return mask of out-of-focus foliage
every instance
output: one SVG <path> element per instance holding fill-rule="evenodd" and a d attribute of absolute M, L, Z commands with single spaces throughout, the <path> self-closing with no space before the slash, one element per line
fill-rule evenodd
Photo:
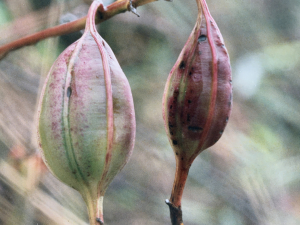
<path fill-rule="evenodd" d="M 300 84 L 300 0 L 206 0 L 224 38 L 232 61 L 234 92 L 233 112 L 223 136 L 216 145 L 202 153 L 195 161 L 191 169 L 182 202 L 183 216 L 186 225 L 212 224 L 221 225 L 254 225 L 279 224 L 292 225 L 300 224 Z M 163 202 L 170 196 L 175 169 L 175 160 L 164 130 L 161 112 L 161 99 L 167 77 L 194 25 L 197 11 L 195 0 L 175 0 L 171 2 L 158 1 L 138 8 L 139 18 L 128 12 L 117 16 L 99 25 L 99 31 L 113 49 L 132 87 L 137 118 L 137 135 L 135 149 L 130 161 L 109 187 L 104 202 L 104 215 L 107 225 L 123 224 L 146 225 L 170 224 L 168 207 Z M 0 62 L 0 224 L 37 224 L 41 225 L 64 224 L 88 224 L 87 209 L 78 193 L 62 184 L 48 172 L 37 156 L 35 119 L 36 105 L 41 86 L 53 62 L 60 52 L 82 34 L 78 32 L 58 38 L 53 38 L 13 52 Z M 0 0 L 0 45 L 32 33 L 85 14 L 88 7 L 79 0 Z M 107 5 L 113 1 L 104 1 Z"/>

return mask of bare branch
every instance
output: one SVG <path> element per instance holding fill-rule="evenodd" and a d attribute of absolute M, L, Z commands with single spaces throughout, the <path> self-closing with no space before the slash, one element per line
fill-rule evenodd
<path fill-rule="evenodd" d="M 40 41 L 50 37 L 60 36 L 81 30 L 85 28 L 86 16 L 79 19 L 65 24 L 64 24 L 49 28 L 33 34 L 24 37 L 4 45 L 0 47 L 0 59 L 4 57 L 9 52 L 25 46 L 34 44 Z M 100 6 L 98 10 L 99 12 L 96 19 L 96 23 L 100 23 L 116 15 L 127 11 L 131 11 L 136 13 L 136 7 L 143 5 L 153 2 L 158 0 L 120 0 L 113 3 L 106 7 Z M 166 0 L 169 1 L 171 0 Z"/>

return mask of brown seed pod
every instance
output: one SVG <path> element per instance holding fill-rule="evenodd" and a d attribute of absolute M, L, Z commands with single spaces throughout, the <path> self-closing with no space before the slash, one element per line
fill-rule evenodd
<path fill-rule="evenodd" d="M 193 161 L 199 153 L 216 143 L 222 135 L 230 115 L 232 103 L 232 92 L 230 60 L 222 36 L 216 23 L 210 13 L 205 0 L 196 0 L 198 7 L 198 16 L 196 24 L 194 28 L 169 75 L 165 88 L 163 99 L 163 117 L 167 134 L 176 156 L 177 168 L 173 190 L 169 203 L 176 207 L 180 207 L 181 203 L 181 198 L 188 171 Z"/>
<path fill-rule="evenodd" d="M 92 4 L 88 13 L 85 32 L 81 38 L 66 49 L 53 64 L 45 83 L 39 105 L 39 119 L 38 132 L 39 142 L 45 162 L 52 173 L 64 183 L 79 191 L 87 204 L 90 218 L 90 224 L 95 225 L 103 222 L 102 206 L 104 194 L 108 186 L 115 176 L 127 162 L 132 152 L 135 138 L 135 116 L 132 95 L 128 81 L 110 47 L 98 33 L 95 26 L 95 17 L 98 7 L 103 6 L 102 0 L 95 0 Z"/>

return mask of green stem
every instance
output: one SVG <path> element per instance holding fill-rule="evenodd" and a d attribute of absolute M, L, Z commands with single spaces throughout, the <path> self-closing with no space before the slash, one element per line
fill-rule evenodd
<path fill-rule="evenodd" d="M 101 196 L 95 197 L 88 192 L 85 192 L 85 195 L 82 195 L 84 200 L 86 204 L 88 209 L 88 213 L 89 217 L 90 225 L 104 225 L 103 212 L 103 200 L 104 196 Z"/>

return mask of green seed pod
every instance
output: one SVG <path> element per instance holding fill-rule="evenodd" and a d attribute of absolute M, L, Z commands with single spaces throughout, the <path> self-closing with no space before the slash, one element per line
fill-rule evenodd
<path fill-rule="evenodd" d="M 194 159 L 204 150 L 216 143 L 222 135 L 231 113 L 232 99 L 231 69 L 229 56 L 224 44 L 223 39 L 218 27 L 210 13 L 205 0 L 196 0 L 198 5 L 198 16 L 196 24 L 169 75 L 165 88 L 163 100 L 163 115 L 166 131 L 171 145 L 175 153 L 176 161 L 176 171 L 175 180 L 171 197 L 167 202 L 171 207 L 180 208 L 181 204 L 181 198 L 189 169 Z"/>
<path fill-rule="evenodd" d="M 52 173 L 61 181 L 79 191 L 87 204 L 91 224 L 99 224 L 103 219 L 102 205 L 103 197 L 108 185 L 127 162 L 132 152 L 135 136 L 135 117 L 133 101 L 130 87 L 126 77 L 110 47 L 98 33 L 95 26 L 95 17 L 98 7 L 103 6 L 102 1 L 95 0 L 92 4 L 88 13 L 85 32 L 81 38 L 66 49 L 54 63 L 46 79 L 39 105 L 39 115 L 38 134 L 39 144 L 42 150 L 44 161 Z"/>

